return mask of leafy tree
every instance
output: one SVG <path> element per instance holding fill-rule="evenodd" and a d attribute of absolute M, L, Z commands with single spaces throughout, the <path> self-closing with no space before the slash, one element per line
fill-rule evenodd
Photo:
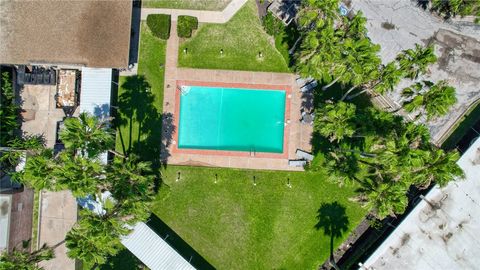
<path fill-rule="evenodd" d="M 480 23 L 480 0 L 431 0 L 431 10 L 439 13 L 443 15 L 447 18 L 458 16 L 465 17 L 463 16 L 471 15 L 476 16 L 475 22 Z"/>
<path fill-rule="evenodd" d="M 433 149 L 427 152 L 426 160 L 422 166 L 416 169 L 411 173 L 412 181 L 418 186 L 426 188 L 433 182 L 434 182 L 443 187 L 447 185 L 450 181 L 456 177 L 464 178 L 464 173 L 460 167 L 456 163 L 460 157 L 460 154 L 456 151 L 445 152 L 444 150 L 440 149 Z"/>
<path fill-rule="evenodd" d="M 448 85 L 446 81 L 441 81 L 436 84 L 428 81 L 423 81 L 414 84 L 402 90 L 402 96 L 407 99 L 403 102 L 403 106 L 407 112 L 412 112 L 420 109 L 424 109 L 427 115 L 427 119 L 447 114 L 449 109 L 457 102 L 455 88 Z"/>
<path fill-rule="evenodd" d="M 55 156 L 52 149 L 45 149 L 39 155 L 30 156 L 27 160 L 23 174 L 20 176 L 21 182 L 37 190 L 43 189 L 54 190 L 54 191 L 67 189 L 71 190 L 74 196 L 79 197 L 83 197 L 96 192 L 99 185 L 103 183 L 104 168 L 99 161 L 78 156 L 73 156 L 69 153 L 64 151 Z"/>
<path fill-rule="evenodd" d="M 151 170 L 151 164 L 144 162 L 139 162 L 135 156 L 131 156 L 126 160 L 117 159 L 111 164 L 106 167 L 105 178 L 103 184 L 98 189 L 93 198 L 102 203 L 103 210 L 101 213 L 84 210 L 81 211 L 81 219 L 77 224 L 67 235 L 66 244 L 69 249 L 69 257 L 76 258 L 98 265 L 105 263 L 106 258 L 117 254 L 121 249 L 120 237 L 126 235 L 130 232 L 129 228 L 138 222 L 146 220 L 151 213 L 150 207 L 153 196 L 153 178 Z M 101 190 L 108 190 L 110 195 L 107 193 L 100 195 Z"/>
<path fill-rule="evenodd" d="M 41 248 L 35 251 L 31 252 L 25 248 L 20 250 L 13 249 L 13 252 L 6 252 L 0 253 L 0 270 L 43 270 L 43 268 L 37 265 L 39 262 L 49 260 L 54 258 L 54 253 L 52 248 L 44 244 Z"/>
<path fill-rule="evenodd" d="M 2 72 L 0 97 L 0 145 L 5 146 L 9 140 L 13 139 L 14 135 L 14 131 L 19 127 L 18 118 L 18 113 L 20 108 L 15 102 L 15 94 L 13 90 L 10 73 L 8 72 Z"/>
<path fill-rule="evenodd" d="M 308 28 L 312 25 L 316 25 L 320 24 L 325 21 L 331 23 L 335 20 L 340 18 L 338 9 L 339 5 L 339 0 L 308 0 L 306 1 L 302 1 L 302 6 L 299 12 L 299 23 L 301 27 Z"/>
<path fill-rule="evenodd" d="M 150 207 L 154 194 L 153 190 L 154 180 L 154 176 L 151 170 L 151 164 L 148 162 L 140 162 L 137 157 L 131 156 L 125 163 L 119 160 L 115 160 L 109 167 L 107 172 L 108 188 L 110 190 L 115 201 L 115 205 L 111 212 L 113 214 L 132 225 L 139 221 L 147 220 L 151 212 Z"/>
<path fill-rule="evenodd" d="M 124 223 L 117 219 L 108 215 L 99 215 L 88 210 L 80 210 L 80 219 L 68 233 L 67 233 L 65 241 L 68 250 L 67 255 L 72 258 L 78 259 L 96 265 L 104 264 L 109 256 L 113 256 L 117 254 L 122 247 L 120 240 L 120 236 L 129 234 L 128 228 L 124 227 Z"/>
<path fill-rule="evenodd" d="M 402 182 L 397 182 L 381 180 L 374 176 L 367 178 L 360 182 L 361 187 L 357 189 L 358 194 L 355 199 L 355 200 L 359 202 L 375 216 L 379 219 L 383 219 L 388 216 L 396 216 L 396 215 L 404 212 L 408 204 L 408 199 L 406 195 L 409 185 Z"/>
<path fill-rule="evenodd" d="M 415 44 L 415 48 L 402 51 L 396 58 L 399 64 L 401 69 L 405 72 L 407 78 L 413 79 L 417 79 L 420 75 L 426 73 L 428 66 L 436 62 L 437 58 L 434 51 L 434 46 L 430 45 L 426 47 L 422 47 L 420 44 Z"/>
<path fill-rule="evenodd" d="M 15 168 L 19 162 L 21 157 L 29 152 L 31 153 L 41 151 L 43 148 L 43 139 L 39 136 L 26 136 L 22 138 L 15 138 L 7 142 L 5 146 L 0 147 L 0 159 L 1 171 L 7 174 L 14 174 Z"/>
<path fill-rule="evenodd" d="M 346 137 L 351 137 L 355 132 L 356 127 L 353 123 L 355 116 L 355 105 L 349 103 L 339 102 L 335 104 L 327 104 L 316 112 L 318 118 L 319 116 L 319 120 L 315 122 L 314 129 L 320 133 L 323 136 L 329 139 L 330 142 L 343 140 Z"/>
<path fill-rule="evenodd" d="M 431 144 L 428 129 L 424 126 L 402 121 L 402 118 L 376 109 L 372 107 L 364 108 L 357 108 L 351 113 L 337 113 L 346 111 L 347 103 L 340 102 L 336 104 L 323 104 L 318 111 L 318 116 L 315 121 L 315 131 L 327 140 L 328 148 L 323 147 L 325 161 L 316 165 L 327 168 L 332 180 L 341 184 L 356 182 L 360 184 L 359 195 L 356 199 L 366 206 L 379 218 L 383 218 L 387 215 L 395 215 L 403 212 L 408 200 L 405 194 L 411 185 L 422 189 L 434 182 L 444 186 L 451 180 L 463 177 L 463 172 L 456 163 L 459 154 L 455 152 L 444 152 Z M 336 132 L 337 127 L 342 132 L 340 137 Z M 345 137 L 345 129 L 349 130 L 349 135 Z"/>
<path fill-rule="evenodd" d="M 113 133 L 112 132 L 107 121 L 100 120 L 94 116 L 84 112 L 79 115 L 80 116 L 66 119 L 64 123 L 64 128 L 60 133 L 60 138 L 64 144 L 67 150 L 78 151 L 81 156 L 87 156 L 91 158 L 96 157 L 100 154 L 112 148 L 114 143 Z"/>

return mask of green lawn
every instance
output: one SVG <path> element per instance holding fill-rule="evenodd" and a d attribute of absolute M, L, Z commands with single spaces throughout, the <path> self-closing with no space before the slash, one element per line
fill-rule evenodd
<path fill-rule="evenodd" d="M 348 200 L 354 193 L 353 188 L 341 188 L 327 181 L 327 176 L 320 172 L 291 173 L 287 172 L 255 171 L 218 168 L 205 168 L 170 166 L 163 173 L 163 180 L 166 184 L 161 189 L 153 209 L 154 213 L 167 224 L 211 264 L 218 269 L 314 269 L 329 256 L 329 236 L 324 235 L 324 231 L 315 229 L 317 211 L 322 204 L 337 202 L 345 207 L 348 220 L 348 228 L 341 238 L 336 239 L 334 246 L 338 246 L 358 224 L 366 213 L 359 205 Z M 286 187 L 287 178 L 290 178 L 292 188 Z M 180 181 L 176 182 L 177 172 L 181 172 Z M 214 184 L 215 174 L 218 174 L 218 182 Z M 257 185 L 253 187 L 253 175 L 256 179 Z"/>
<path fill-rule="evenodd" d="M 156 153 L 144 148 L 148 147 L 140 142 L 147 144 L 148 140 L 156 136 L 159 143 L 160 139 L 162 104 L 163 100 L 164 72 L 166 42 L 153 36 L 145 23 L 142 22 L 139 58 L 138 76 L 120 77 L 118 95 L 118 104 L 120 111 L 119 124 L 117 121 L 117 134 L 116 149 L 120 152 L 128 152 L 135 151 L 139 154 L 151 155 Z M 141 147 L 145 149 L 138 149 Z"/>
<path fill-rule="evenodd" d="M 223 10 L 232 0 L 148 0 L 143 2 L 143 7 L 152 8 L 165 8 L 184 9 L 207 10 Z"/>
<path fill-rule="evenodd" d="M 288 72 L 287 64 L 281 54 L 277 50 L 270 40 L 271 38 L 265 32 L 258 17 L 255 1 L 250 0 L 230 21 L 224 24 L 209 24 L 201 25 L 194 37 L 183 42 L 180 47 L 179 52 L 179 65 L 183 67 L 214 69 L 243 70 L 257 71 Z M 223 55 L 219 54 L 221 49 L 223 49 Z M 259 51 L 263 56 L 259 58 Z M 183 53 L 186 47 L 187 53 Z"/>

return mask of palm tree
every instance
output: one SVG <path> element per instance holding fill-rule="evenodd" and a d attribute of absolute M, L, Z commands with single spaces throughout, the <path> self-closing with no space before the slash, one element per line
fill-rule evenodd
<path fill-rule="evenodd" d="M 153 199 L 154 191 L 153 192 L 154 178 L 151 168 L 150 162 L 140 162 L 137 157 L 131 156 L 125 163 L 119 159 L 115 160 L 109 167 L 107 172 L 108 186 L 108 190 L 111 192 L 115 202 L 109 213 L 118 217 L 132 225 L 137 222 L 146 220 L 149 216 L 151 212 L 150 206 Z"/>
<path fill-rule="evenodd" d="M 28 153 L 35 153 L 41 151 L 44 147 L 43 143 L 43 139 L 39 136 L 26 136 L 22 138 L 15 138 L 11 140 L 7 141 L 6 145 L 2 147 L 0 145 L 0 166 L 0 170 L 4 172 L 4 173 L 13 174 L 15 170 L 15 168 L 19 162 L 22 156 L 24 156 Z"/>
<path fill-rule="evenodd" d="M 106 151 L 112 148 L 114 143 L 114 139 L 110 128 L 107 121 L 100 120 L 96 117 L 84 112 L 79 115 L 79 117 L 69 118 L 64 122 L 65 128 L 60 133 L 60 137 L 66 148 L 74 152 L 78 152 L 81 156 L 96 157 L 101 153 Z"/>
<path fill-rule="evenodd" d="M 67 189 L 71 190 L 74 196 L 83 197 L 96 192 L 98 188 L 105 180 L 103 180 L 104 170 L 103 166 L 98 160 L 75 156 L 72 157 L 70 153 L 63 151 L 55 156 L 51 149 L 44 149 L 40 154 L 29 156 L 26 161 L 25 167 L 19 178 L 22 183 L 37 190 L 45 189 L 54 191 Z"/>
<path fill-rule="evenodd" d="M 31 252 L 26 249 L 18 250 L 14 249 L 10 252 L 4 252 L 0 253 L 0 269 L 5 270 L 43 270 L 43 268 L 37 265 L 39 262 L 49 260 L 54 258 L 54 253 L 52 248 L 44 244 L 41 248 Z"/>
<path fill-rule="evenodd" d="M 21 182 L 26 185 L 36 190 L 48 189 L 49 190 L 56 190 L 56 184 L 55 180 L 52 176 L 54 170 L 57 165 L 54 159 L 53 149 L 44 149 L 36 155 L 31 156 L 27 157 L 24 170 L 19 177 Z"/>
<path fill-rule="evenodd" d="M 81 218 L 67 234 L 65 241 L 68 250 L 67 254 L 69 257 L 81 260 L 89 264 L 96 266 L 104 264 L 109 256 L 114 256 L 122 249 L 122 245 L 120 241 L 120 237 L 128 234 L 130 230 L 125 227 L 125 223 L 118 219 L 113 217 L 105 217 L 92 212 L 88 210 L 81 210 L 80 213 Z"/>
<path fill-rule="evenodd" d="M 347 137 L 351 137 L 355 132 L 355 124 L 353 121 L 355 117 L 355 113 L 356 109 L 355 105 L 348 103 L 343 102 L 339 102 L 334 104 L 325 104 L 325 106 L 317 110 L 316 116 L 318 120 L 315 121 L 314 130 L 323 136 L 327 138 L 332 142 L 336 141 L 337 142 L 342 140 Z"/>
<path fill-rule="evenodd" d="M 405 72 L 407 77 L 411 79 L 417 79 L 420 75 L 425 73 L 429 65 L 435 63 L 437 60 L 434 50 L 434 46 L 430 45 L 426 47 L 422 47 L 420 44 L 415 44 L 415 49 L 408 49 L 403 51 L 398 55 L 396 59 L 399 64 L 401 69 Z"/>
<path fill-rule="evenodd" d="M 341 98 L 342 101 L 354 90 L 358 87 L 378 77 L 378 72 L 381 61 L 378 55 L 377 55 L 380 50 L 380 46 L 372 44 L 370 40 L 366 38 L 359 40 L 346 39 L 342 47 L 347 69 L 345 74 L 349 77 L 347 81 L 352 86 Z"/>
<path fill-rule="evenodd" d="M 70 154 L 64 151 L 58 155 L 58 156 L 55 160 L 56 165 L 50 176 L 51 178 L 55 180 L 56 190 L 62 190 L 67 189 L 71 190 L 73 195 L 77 197 L 84 197 L 95 193 L 101 185 L 105 182 L 104 177 L 104 167 L 98 160 L 86 158 L 79 156 L 72 157 Z"/>
<path fill-rule="evenodd" d="M 359 195 L 352 199 L 359 202 L 373 214 L 373 215 L 379 219 L 383 219 L 388 216 L 396 217 L 396 214 L 402 214 L 405 210 L 408 204 L 408 199 L 406 195 L 409 187 L 409 185 L 400 181 L 396 182 L 388 180 L 380 180 L 378 176 L 373 175 L 360 182 L 361 186 L 357 191 Z"/>
<path fill-rule="evenodd" d="M 446 152 L 441 149 L 431 149 L 425 157 L 425 160 L 421 167 L 413 169 L 411 176 L 415 185 L 421 188 L 427 188 L 433 181 L 442 187 L 446 186 L 451 181 L 464 178 L 464 171 L 458 166 L 457 162 L 460 156 L 457 150 Z"/>
<path fill-rule="evenodd" d="M 332 22 L 337 19 L 340 18 L 338 8 L 339 4 L 339 0 L 309 0 L 302 2 L 302 6 L 298 13 L 299 15 L 299 23 L 301 27 L 308 28 L 313 24 L 316 25 L 324 21 L 328 21 Z"/>
<path fill-rule="evenodd" d="M 403 103 L 404 109 L 409 112 L 412 112 L 423 108 L 427 115 L 427 119 L 431 119 L 433 117 L 441 116 L 447 114 L 451 106 L 452 106 L 457 102 L 455 88 L 448 85 L 445 81 L 441 81 L 436 84 L 424 80 L 402 90 L 402 96 L 407 99 Z"/>

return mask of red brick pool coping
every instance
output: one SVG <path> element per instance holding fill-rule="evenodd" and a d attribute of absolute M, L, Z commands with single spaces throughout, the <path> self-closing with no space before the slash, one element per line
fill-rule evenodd
<path fill-rule="evenodd" d="M 175 108 L 174 112 L 175 126 L 178 127 L 174 129 L 173 137 L 176 143 L 173 144 L 172 153 L 187 154 L 212 155 L 260 158 L 271 158 L 288 159 L 288 146 L 290 130 L 289 126 L 290 118 L 291 94 L 292 90 L 290 85 L 253 84 L 241 83 L 208 82 L 199 81 L 176 80 L 175 97 Z M 274 153 L 256 152 L 252 157 L 250 152 L 236 151 L 211 150 L 197 149 L 182 149 L 178 148 L 178 132 L 179 122 L 180 100 L 180 92 L 178 89 L 182 86 L 204 86 L 217 87 L 240 88 L 255 90 L 277 90 L 286 91 L 285 114 L 285 123 L 287 123 L 284 128 L 283 151 L 282 153 Z"/>

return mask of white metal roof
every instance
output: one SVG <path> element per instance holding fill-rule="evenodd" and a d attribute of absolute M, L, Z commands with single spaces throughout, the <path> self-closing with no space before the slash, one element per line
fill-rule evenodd
<path fill-rule="evenodd" d="M 135 225 L 130 235 L 122 239 L 122 244 L 126 247 L 139 259 L 148 267 L 152 270 L 185 270 L 196 269 L 180 255 L 166 242 L 144 223 L 140 222 Z"/>
<path fill-rule="evenodd" d="M 80 112 L 87 112 L 101 119 L 105 119 L 110 117 L 110 110 L 112 83 L 112 69 L 104 68 L 93 68 L 83 67 L 81 77 L 80 104 Z M 105 164 L 107 161 L 107 153 L 101 154 L 100 158 Z"/>
<path fill-rule="evenodd" d="M 8 194 L 0 194 L 0 249 L 0 253 L 4 250 L 8 249 L 9 238 L 10 226 L 11 204 L 12 202 L 12 195 Z"/>
<path fill-rule="evenodd" d="M 83 67 L 81 77 L 80 106 L 80 112 L 87 112 L 101 118 L 108 118 L 110 115 L 110 105 L 112 85 L 112 69 L 102 68 L 91 68 Z"/>
<path fill-rule="evenodd" d="M 403 269 L 420 269 L 424 270 L 435 269 L 478 269 L 480 261 L 480 139 L 477 139 L 473 145 L 464 153 L 457 163 L 465 171 L 466 179 L 449 183 L 445 188 L 434 187 L 426 196 L 427 200 L 438 208 L 434 210 L 427 202 L 422 200 L 396 229 L 368 259 L 364 264 L 365 269 L 383 269 L 388 270 Z"/>

